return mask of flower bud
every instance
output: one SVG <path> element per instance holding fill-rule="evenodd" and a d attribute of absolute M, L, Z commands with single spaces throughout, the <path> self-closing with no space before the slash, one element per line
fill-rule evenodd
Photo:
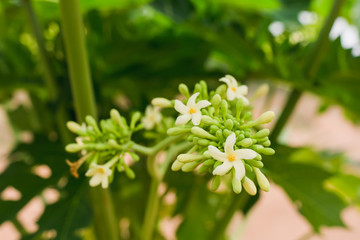
<path fill-rule="evenodd" d="M 219 127 L 214 125 L 211 125 L 210 128 L 210 132 L 217 133 L 215 132 L 219 130 Z"/>
<path fill-rule="evenodd" d="M 182 94 L 187 98 L 189 98 L 190 97 L 189 90 L 187 86 L 188 85 L 186 85 L 182 83 L 180 83 L 178 88 L 180 93 Z"/>
<path fill-rule="evenodd" d="M 217 176 L 213 177 L 213 178 L 211 186 L 211 191 L 216 191 L 219 187 L 221 183 L 221 178 L 220 176 Z"/>
<path fill-rule="evenodd" d="M 251 195 L 256 195 L 257 191 L 257 189 L 253 181 L 249 179 L 249 178 L 245 176 L 243 184 L 243 186 L 246 191 L 247 192 Z"/>
<path fill-rule="evenodd" d="M 68 129 L 72 132 L 79 135 L 86 135 L 86 132 L 84 128 L 79 124 L 73 121 L 68 121 L 67 124 L 66 123 Z"/>
<path fill-rule="evenodd" d="M 188 162 L 184 164 L 181 168 L 182 171 L 185 172 L 190 172 L 196 169 L 196 168 L 200 163 L 196 161 L 192 161 L 194 162 Z"/>
<path fill-rule="evenodd" d="M 257 133 L 252 136 L 252 138 L 259 139 L 267 137 L 270 133 L 270 130 L 268 129 L 263 129 L 257 132 Z"/>
<path fill-rule="evenodd" d="M 221 140 L 220 141 L 224 139 L 223 133 L 221 129 L 220 129 L 216 131 L 216 135 L 217 139 Z"/>
<path fill-rule="evenodd" d="M 228 102 L 227 101 L 223 99 L 221 102 L 221 113 L 224 115 L 222 116 L 226 116 L 228 109 Z"/>
<path fill-rule="evenodd" d="M 259 152 L 265 155 L 271 155 L 275 154 L 275 150 L 271 148 L 265 147 L 267 148 L 263 148 L 259 149 L 258 153 Z"/>
<path fill-rule="evenodd" d="M 126 175 L 131 179 L 134 179 L 135 178 L 135 174 L 133 170 L 127 166 L 126 165 L 122 165 L 124 166 Z"/>
<path fill-rule="evenodd" d="M 96 121 L 92 116 L 88 115 L 85 118 L 85 120 L 89 126 L 91 126 L 97 133 L 101 133 Z"/>
<path fill-rule="evenodd" d="M 238 98 L 236 101 L 236 119 L 239 120 L 240 118 L 243 107 L 243 105 L 244 103 L 242 98 Z"/>
<path fill-rule="evenodd" d="M 198 172 L 200 174 L 204 173 L 209 171 L 209 166 L 203 165 L 198 169 L 197 173 Z"/>
<path fill-rule="evenodd" d="M 191 128 L 181 127 L 174 127 L 172 128 L 171 128 L 167 130 L 167 134 L 171 136 L 176 136 L 181 134 L 186 133 L 191 131 Z"/>
<path fill-rule="evenodd" d="M 151 103 L 154 107 L 155 106 L 163 108 L 169 108 L 173 106 L 173 105 L 170 100 L 169 100 L 165 98 L 156 98 L 152 99 Z"/>
<path fill-rule="evenodd" d="M 232 135 L 232 131 L 225 129 L 222 131 L 225 138 L 227 138 L 231 133 Z"/>
<path fill-rule="evenodd" d="M 268 111 L 264 113 L 258 117 L 255 121 L 256 124 L 254 125 L 265 124 L 271 122 L 274 118 L 275 117 L 275 113 L 272 111 Z"/>
<path fill-rule="evenodd" d="M 261 162 L 263 161 L 253 160 L 246 160 L 247 163 L 254 167 L 259 168 L 261 168 L 265 165 Z"/>
<path fill-rule="evenodd" d="M 246 170 L 246 172 L 253 172 L 253 170 L 251 166 L 249 164 L 245 163 L 244 165 Z"/>
<path fill-rule="evenodd" d="M 219 94 L 215 94 L 212 98 L 211 102 L 212 106 L 215 106 L 213 107 L 218 108 L 220 106 L 221 100 L 221 96 Z"/>
<path fill-rule="evenodd" d="M 178 162 L 180 161 L 175 160 L 172 165 L 171 167 L 172 171 L 179 171 L 184 164 L 185 163 Z"/>
<path fill-rule="evenodd" d="M 268 192 L 270 188 L 270 184 L 268 180 L 265 176 L 260 170 L 261 169 L 255 168 L 254 167 L 255 176 L 256 174 L 257 181 L 261 189 L 267 192 Z"/>
<path fill-rule="evenodd" d="M 242 191 L 242 187 L 241 183 L 237 178 L 236 180 L 235 174 L 233 174 L 232 179 L 232 187 L 234 192 L 238 194 Z"/>
<path fill-rule="evenodd" d="M 203 155 L 187 154 L 182 154 L 178 155 L 178 156 L 176 160 L 182 162 L 182 163 L 186 163 L 200 160 L 206 159 L 207 157 Z"/>
<path fill-rule="evenodd" d="M 205 115 L 202 115 L 201 118 L 201 123 L 207 125 L 216 126 L 214 125 L 219 125 L 219 122 L 218 121 L 214 119 L 209 116 Z"/>
<path fill-rule="evenodd" d="M 216 162 L 212 159 L 210 159 L 205 161 L 202 163 L 206 166 L 211 166 Z"/>
<path fill-rule="evenodd" d="M 220 85 L 218 88 L 217 88 L 215 92 L 217 92 L 215 93 L 221 96 L 225 96 L 227 87 L 225 84 Z"/>
<path fill-rule="evenodd" d="M 68 144 L 65 149 L 66 149 L 67 152 L 72 153 L 78 152 L 82 150 L 83 148 L 84 150 L 84 146 L 83 145 L 79 145 L 75 143 L 71 143 L 73 144 Z"/>
<path fill-rule="evenodd" d="M 134 129 L 136 124 L 140 119 L 141 117 L 141 113 L 137 111 L 138 112 L 136 112 L 132 115 L 130 125 L 130 129 Z"/>
<path fill-rule="evenodd" d="M 111 118 L 113 121 L 115 123 L 119 125 L 121 129 L 125 129 L 123 122 L 121 118 L 121 116 L 119 112 L 115 109 L 111 109 L 110 114 Z"/>
<path fill-rule="evenodd" d="M 224 125 L 226 129 L 231 130 L 232 130 L 234 124 L 232 120 L 230 119 L 228 119 L 226 120 Z"/>
<path fill-rule="evenodd" d="M 109 147 L 110 146 L 114 148 L 120 147 L 119 146 L 119 144 L 113 139 L 112 139 L 108 140 Z"/>
<path fill-rule="evenodd" d="M 252 139 L 248 138 L 246 138 L 242 140 L 238 143 L 243 147 L 246 148 L 250 147 L 253 143 Z"/>
<path fill-rule="evenodd" d="M 191 129 L 191 133 L 192 133 L 196 136 L 200 137 L 201 138 L 205 138 L 213 140 L 217 140 L 217 138 L 209 133 L 203 129 L 199 127 L 192 127 Z"/>
<path fill-rule="evenodd" d="M 202 89 L 202 90 L 201 94 L 204 99 L 207 99 L 208 97 L 208 90 L 206 82 L 203 80 L 200 81 L 200 85 Z"/>
<path fill-rule="evenodd" d="M 210 141 L 206 139 L 199 139 L 197 143 L 198 145 L 203 146 L 208 146 L 210 143 Z"/>

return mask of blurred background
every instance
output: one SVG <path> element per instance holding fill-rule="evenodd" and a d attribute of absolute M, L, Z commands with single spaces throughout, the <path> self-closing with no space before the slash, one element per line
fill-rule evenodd
<path fill-rule="evenodd" d="M 327 239 L 360 239 L 360 147 L 360 102 L 359 98 L 360 86 L 360 0 L 337 1 L 344 3 L 324 41 L 314 45 L 333 5 L 333 1 L 319 0 L 154 0 L 80 0 L 92 79 L 100 118 L 108 118 L 110 108 L 117 107 L 125 117 L 136 110 L 144 110 L 154 96 L 172 98 L 177 94 L 177 85 L 182 82 L 191 87 L 203 78 L 213 90 L 218 84 L 218 78 L 230 73 L 240 82 L 249 86 L 251 97 L 258 86 L 268 83 L 271 89 L 266 97 L 254 100 L 254 116 L 265 110 L 273 110 L 278 117 L 288 100 L 288 93 L 295 89 L 303 93 L 290 120 L 279 137 L 279 142 L 286 147 L 287 156 L 275 155 L 279 162 L 284 157 L 292 162 L 313 165 L 332 175 L 319 185 L 339 198 L 345 205 L 338 206 L 336 201 L 327 201 L 326 194 L 319 197 L 313 179 L 301 179 L 300 184 L 311 193 L 308 198 L 293 192 L 274 176 L 271 192 L 264 193 L 245 216 L 236 213 L 228 230 L 233 239 L 238 239 L 239 233 L 247 240 L 266 239 Z M 65 122 L 75 117 L 60 21 L 58 0 L 1 0 L 0 5 L 0 133 L 0 197 L 0 239 L 66 239 L 91 238 L 90 224 L 91 211 L 85 195 L 88 184 L 83 178 L 76 180 L 69 176 L 65 159 L 73 157 L 65 153 L 63 146 L 74 137 L 65 129 Z M 144 166 L 136 166 L 139 181 L 135 183 L 119 175 L 112 185 L 119 208 L 120 226 L 123 239 L 129 239 L 142 215 L 143 205 L 137 209 L 131 207 L 145 201 L 147 179 Z M 187 239 L 189 228 L 184 222 L 185 216 L 176 215 L 178 207 L 169 191 L 164 200 L 164 210 L 174 217 L 161 219 L 158 239 L 177 239 Z M 175 198 L 180 199 L 190 186 L 185 183 L 181 187 L 175 184 L 171 175 L 166 184 L 178 187 Z M 301 211 L 302 206 L 309 206 L 321 212 L 321 217 L 310 211 Z M 129 206 L 128 212 L 120 207 L 124 205 Z M 313 62 L 318 55 L 322 55 L 321 60 Z M 310 72 L 314 64 L 317 72 Z M 335 216 L 340 213 L 342 221 Z M 129 187 L 120 191 L 124 185 Z"/>

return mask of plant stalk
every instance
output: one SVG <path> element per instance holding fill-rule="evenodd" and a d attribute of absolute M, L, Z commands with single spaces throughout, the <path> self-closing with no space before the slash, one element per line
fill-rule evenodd
<path fill-rule="evenodd" d="M 69 70 L 70 79 L 76 114 L 78 122 L 84 121 L 86 115 L 90 115 L 97 119 L 97 114 L 94 94 L 91 81 L 89 65 L 85 46 L 86 46 L 84 33 L 84 29 L 81 17 L 79 2 L 78 0 L 60 0 L 59 4 L 61 17 L 62 28 L 62 32 L 64 39 L 66 54 Z M 116 216 L 110 192 L 97 186 L 96 188 L 90 188 L 90 197 L 94 214 L 95 228 L 97 239 L 118 240 L 119 236 L 118 222 Z"/>

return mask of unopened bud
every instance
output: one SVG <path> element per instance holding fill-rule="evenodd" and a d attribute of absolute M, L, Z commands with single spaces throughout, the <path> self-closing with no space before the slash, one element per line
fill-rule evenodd
<path fill-rule="evenodd" d="M 115 109 L 112 109 L 110 112 L 111 119 L 121 127 L 121 129 L 124 129 L 123 122 L 121 118 L 121 117 L 120 113 Z"/>
<path fill-rule="evenodd" d="M 178 88 L 180 93 L 182 94 L 187 98 L 189 98 L 190 97 L 189 90 L 187 86 L 185 84 L 181 83 Z"/>
<path fill-rule="evenodd" d="M 247 177 L 244 178 L 243 186 L 246 191 L 247 192 L 251 195 L 256 195 L 257 191 L 257 189 L 253 181 L 251 180 Z"/>
<path fill-rule="evenodd" d="M 85 118 L 86 123 L 90 126 L 98 133 L 100 133 L 100 131 L 96 121 L 92 116 L 88 115 Z"/>
<path fill-rule="evenodd" d="M 247 163 L 254 167 L 259 168 L 261 168 L 265 165 L 261 162 L 263 161 L 253 160 L 246 160 Z"/>
<path fill-rule="evenodd" d="M 233 174 L 232 181 L 232 187 L 234 192 L 238 194 L 242 191 L 242 187 L 241 182 L 237 179 L 236 178 L 235 174 Z"/>
<path fill-rule="evenodd" d="M 84 128 L 79 124 L 73 121 L 68 121 L 67 124 L 66 123 L 68 129 L 72 132 L 79 135 L 86 135 L 86 132 Z"/>
<path fill-rule="evenodd" d="M 172 105 L 171 101 L 165 98 L 155 98 L 153 99 L 152 99 L 151 103 L 154 107 L 155 106 L 163 108 L 167 108 L 172 107 Z"/>
<path fill-rule="evenodd" d="M 267 192 L 268 192 L 270 188 L 270 184 L 268 180 L 264 174 L 259 170 L 261 169 L 255 168 L 254 167 L 255 176 L 256 174 L 257 181 L 261 189 Z"/>
<path fill-rule="evenodd" d="M 223 115 L 224 116 L 225 116 L 228 110 L 228 102 L 226 100 L 222 100 L 221 103 L 221 112 Z"/>
<path fill-rule="evenodd" d="M 211 184 L 211 191 L 215 191 L 219 188 L 221 181 L 221 177 L 219 176 L 214 176 Z"/>
<path fill-rule="evenodd" d="M 79 145 L 75 143 L 71 143 L 73 144 L 68 144 L 65 148 L 66 151 L 72 153 L 78 152 L 82 150 L 83 148 L 84 150 L 84 146 L 83 145 Z"/>
<path fill-rule="evenodd" d="M 276 114 L 272 111 L 268 111 L 266 112 L 261 115 L 255 120 L 256 124 L 256 125 L 269 123 L 270 122 L 274 119 L 275 115 Z"/>
<path fill-rule="evenodd" d="M 184 164 L 185 163 L 180 162 L 176 160 L 175 160 L 172 165 L 171 167 L 172 171 L 179 171 L 182 167 Z"/>
<path fill-rule="evenodd" d="M 228 119 L 226 120 L 224 125 L 226 129 L 231 130 L 232 130 L 234 124 L 232 120 L 230 119 Z"/>
<path fill-rule="evenodd" d="M 209 171 L 209 166 L 203 165 L 198 169 L 197 173 L 198 172 L 200 174 L 204 173 Z"/>
<path fill-rule="evenodd" d="M 215 106 L 213 107 L 218 108 L 220 106 L 221 100 L 221 96 L 219 94 L 215 94 L 212 98 L 211 102 L 212 106 Z"/>
<path fill-rule="evenodd" d="M 271 141 L 269 140 L 264 141 L 262 144 L 264 147 L 269 147 L 271 145 Z"/>
<path fill-rule="evenodd" d="M 253 143 L 252 139 L 248 138 L 246 138 L 242 140 L 238 143 L 243 147 L 246 148 L 251 146 Z"/>
<path fill-rule="evenodd" d="M 259 149 L 258 153 L 259 152 L 265 155 L 273 155 L 275 154 L 275 150 L 271 148 L 266 147 L 266 148 Z"/>
<path fill-rule="evenodd" d="M 134 129 L 136 124 L 140 119 L 141 117 L 141 113 L 137 111 L 138 112 L 136 112 L 132 115 L 130 125 L 130 129 Z"/>
<path fill-rule="evenodd" d="M 184 164 L 181 168 L 182 171 L 185 172 L 190 172 L 196 169 L 196 168 L 200 163 L 196 161 L 192 161 L 194 162 L 189 162 Z"/>
<path fill-rule="evenodd" d="M 213 140 L 217 140 L 217 138 L 209 133 L 203 129 L 199 127 L 192 127 L 191 130 L 192 133 L 196 136 L 203 138 L 205 138 Z"/>
<path fill-rule="evenodd" d="M 125 164 L 124 166 L 126 175 L 131 179 L 134 179 L 135 178 L 135 174 L 133 170 L 127 166 Z"/>
<path fill-rule="evenodd" d="M 206 159 L 207 157 L 203 155 L 187 154 L 182 154 L 178 155 L 178 156 L 176 160 L 182 162 L 182 163 L 186 163 L 200 160 Z"/>
<path fill-rule="evenodd" d="M 176 136 L 181 134 L 186 133 L 191 131 L 191 128 L 181 127 L 174 127 L 172 128 L 171 128 L 167 130 L 167 134 L 171 136 Z"/>
<path fill-rule="evenodd" d="M 211 117 L 206 115 L 202 115 L 201 119 L 201 123 L 207 125 L 214 125 L 214 126 L 219 124 L 219 122 Z"/>
<path fill-rule="evenodd" d="M 252 136 L 252 138 L 259 139 L 266 137 L 270 134 L 270 130 L 268 129 L 263 129 L 257 132 L 257 133 Z"/>

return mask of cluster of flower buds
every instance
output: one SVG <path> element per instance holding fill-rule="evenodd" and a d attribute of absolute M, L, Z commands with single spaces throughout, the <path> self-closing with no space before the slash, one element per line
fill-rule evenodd
<path fill-rule="evenodd" d="M 101 184 L 103 188 L 108 188 L 109 179 L 111 181 L 115 167 L 119 172 L 125 172 L 129 178 L 134 178 L 135 174 L 129 166 L 130 161 L 139 161 L 139 156 L 131 150 L 131 137 L 132 133 L 141 129 L 145 126 L 140 122 L 141 116 L 140 112 L 135 112 L 132 117 L 129 125 L 125 118 L 121 116 L 117 110 L 114 109 L 110 111 L 111 119 L 101 120 L 99 126 L 93 117 L 87 116 L 84 123 L 80 125 L 76 122 L 70 121 L 66 124 L 69 130 L 78 135 L 76 139 L 76 143 L 71 143 L 66 146 L 66 151 L 73 153 L 80 152 L 81 156 L 79 160 L 75 162 L 67 161 L 71 172 L 74 177 L 78 177 L 78 170 L 81 165 L 86 162 L 89 166 L 86 176 L 91 177 L 90 182 L 91 187 Z"/>
<path fill-rule="evenodd" d="M 172 163 L 172 170 L 176 171 L 181 170 L 185 172 L 196 171 L 200 173 L 208 172 L 214 175 L 211 188 L 215 190 L 220 186 L 222 176 L 230 175 L 233 191 L 239 194 L 242 190 L 242 186 L 250 195 L 256 195 L 257 189 L 252 179 L 255 174 L 259 187 L 265 191 L 268 191 L 270 187 L 269 182 L 260 169 L 263 168 L 262 155 L 271 155 L 275 153 L 273 149 L 269 147 L 271 143 L 268 137 L 269 133 L 269 129 L 261 129 L 261 125 L 268 123 L 274 118 L 274 113 L 270 111 L 264 113 L 253 121 L 252 116 L 251 109 L 249 100 L 244 96 L 247 94 L 247 86 L 243 85 L 239 86 L 236 80 L 232 76 L 228 75 L 219 80 L 227 84 L 219 86 L 215 91 L 208 91 L 207 84 L 203 81 L 195 85 L 194 94 L 190 95 L 187 85 L 179 84 L 179 90 L 185 97 L 184 101 L 175 100 L 174 107 L 180 114 L 176 120 L 174 127 L 168 129 L 168 134 L 172 136 L 183 134 L 187 135 L 187 140 L 193 143 L 193 147 L 186 153 L 178 155 L 177 159 Z M 264 87 L 259 90 L 263 91 Z"/>

